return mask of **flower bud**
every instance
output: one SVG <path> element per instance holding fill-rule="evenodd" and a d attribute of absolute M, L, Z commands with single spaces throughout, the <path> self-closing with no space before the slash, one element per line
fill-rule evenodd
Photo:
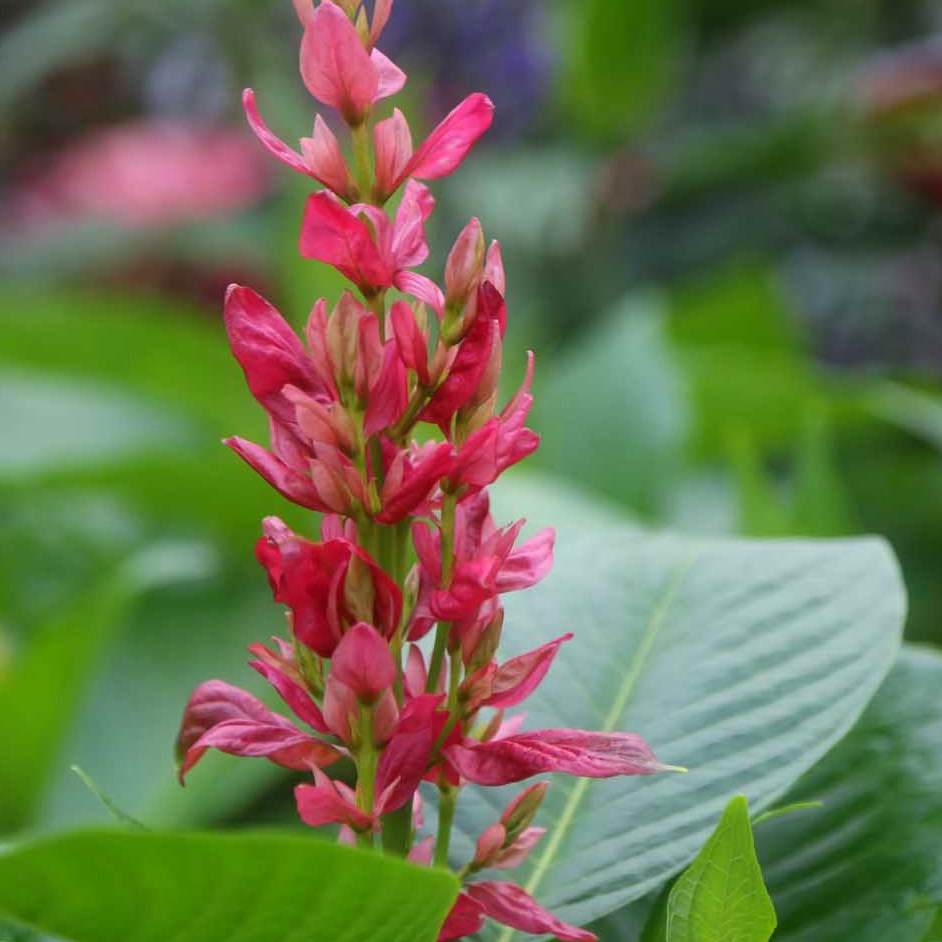
<path fill-rule="evenodd" d="M 523 831 L 529 827 L 536 813 L 544 799 L 549 786 L 548 782 L 540 782 L 528 787 L 509 803 L 501 816 L 501 822 L 506 830 L 509 837 L 508 844 L 513 842 Z"/>
<path fill-rule="evenodd" d="M 474 857 L 471 864 L 472 870 L 486 869 L 499 856 L 507 841 L 507 832 L 502 824 L 493 824 L 482 833 L 477 842 Z"/>
<path fill-rule="evenodd" d="M 359 622 L 372 622 L 374 615 L 374 609 L 376 593 L 373 574 L 366 562 L 357 555 L 352 555 L 347 569 L 344 590 L 344 599 L 353 619 Z"/>
<path fill-rule="evenodd" d="M 473 218 L 460 233 L 448 257 L 445 268 L 446 300 L 446 307 L 458 309 L 465 305 L 481 274 L 485 259 L 485 242 L 482 228 L 478 218 Z"/>
<path fill-rule="evenodd" d="M 458 697 L 468 713 L 472 713 L 490 696 L 493 689 L 493 681 L 497 668 L 497 664 L 487 664 L 468 676 L 461 685 Z"/>
<path fill-rule="evenodd" d="M 467 666 L 470 673 L 489 663 L 493 660 L 500 643 L 504 619 L 504 609 L 501 607 L 477 637 L 473 650 L 466 654 Z"/>
<path fill-rule="evenodd" d="M 331 661 L 331 678 L 352 689 L 360 701 L 367 704 L 375 703 L 386 690 L 392 686 L 397 673 L 395 663 L 386 641 L 372 626 L 361 622 L 355 625 L 345 633 L 335 651 Z"/>
<path fill-rule="evenodd" d="M 489 281 L 497 290 L 501 296 L 506 296 L 506 279 L 499 241 L 494 240 L 489 246 L 484 267 L 483 280 Z"/>
<path fill-rule="evenodd" d="M 343 388 L 352 388 L 359 359 L 359 324 L 366 312 L 349 291 L 344 291 L 328 322 L 327 333 L 328 348 L 334 369 L 337 385 Z"/>

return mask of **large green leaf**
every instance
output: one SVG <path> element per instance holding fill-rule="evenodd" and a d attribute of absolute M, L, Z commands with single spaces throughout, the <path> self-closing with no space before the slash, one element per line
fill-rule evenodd
<path fill-rule="evenodd" d="M 796 786 L 788 800 L 822 799 L 824 808 L 806 816 L 788 816 L 764 824 L 756 830 L 759 853 L 780 920 L 775 942 L 923 942 L 942 899 L 942 710 L 942 656 L 937 651 L 907 647 L 853 732 Z"/>
<path fill-rule="evenodd" d="M 82 942 L 168 942 L 362 942 L 432 942 L 457 892 L 456 880 L 445 871 L 422 869 L 396 859 L 291 835 L 255 834 L 157 833 L 88 831 L 30 843 L 0 857 L 0 915 Z"/>
<path fill-rule="evenodd" d="M 680 877 L 669 895 L 667 915 L 667 942 L 768 942 L 776 925 L 775 912 L 762 878 L 762 872 L 756 855 L 747 801 L 740 795 L 730 801 L 716 829 L 691 865 Z"/>
<path fill-rule="evenodd" d="M 555 572 L 541 587 L 508 598 L 505 637 L 512 653 L 572 629 L 577 638 L 564 648 L 551 675 L 527 705 L 528 727 L 565 726 L 607 730 L 634 730 L 645 736 L 663 761 L 690 767 L 690 774 L 601 782 L 562 780 L 552 788 L 541 821 L 550 831 L 520 879 L 541 900 L 571 922 L 586 923 L 653 891 L 695 855 L 732 794 L 744 794 L 758 811 L 767 807 L 847 733 L 887 672 L 897 649 L 905 603 L 896 563 L 882 541 L 789 542 L 693 541 L 677 537 L 603 531 L 561 539 Z M 457 863 L 467 859 L 476 836 L 500 814 L 507 790 L 467 789 L 458 806 L 460 834 L 454 845 Z"/>

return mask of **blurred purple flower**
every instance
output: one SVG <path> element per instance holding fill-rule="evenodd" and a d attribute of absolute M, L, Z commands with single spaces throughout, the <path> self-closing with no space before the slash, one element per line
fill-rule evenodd
<path fill-rule="evenodd" d="M 494 101 L 497 108 L 494 127 L 497 135 L 515 136 L 525 131 L 533 122 L 550 92 L 556 64 L 549 42 L 545 6 L 535 0 L 411 0 L 397 4 L 383 37 L 383 50 L 408 68 L 426 76 L 430 87 L 430 120 L 439 118 L 455 100 L 474 90 L 482 90 Z"/>

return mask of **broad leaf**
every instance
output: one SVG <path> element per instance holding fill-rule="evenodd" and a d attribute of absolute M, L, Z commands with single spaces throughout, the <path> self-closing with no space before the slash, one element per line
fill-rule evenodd
<path fill-rule="evenodd" d="M 306 942 L 433 942 L 458 888 L 452 875 L 440 870 L 425 870 L 392 858 L 301 837 L 273 834 L 146 833 L 85 831 L 28 844 L 0 857 L 0 915 L 79 942 L 165 942 L 287 942 L 302 939 Z"/>
<path fill-rule="evenodd" d="M 689 868 L 681 876 L 670 893 L 667 916 L 667 942 L 768 942 L 776 925 L 775 911 L 762 879 L 762 872 L 756 855 L 746 798 L 737 795 L 728 805 L 716 829 Z"/>
<path fill-rule="evenodd" d="M 929 932 L 942 896 L 942 712 L 942 656 L 936 652 L 908 646 L 853 732 L 796 786 L 788 800 L 822 799 L 824 808 L 809 815 L 790 816 L 765 823 L 756 832 L 759 853 L 780 920 L 775 942 L 916 942 L 937 938 Z"/>
<path fill-rule="evenodd" d="M 541 587 L 508 598 L 505 636 L 511 654 L 572 629 L 577 637 L 563 649 L 551 675 L 527 705 L 527 725 L 634 731 L 644 735 L 664 762 L 687 766 L 691 773 L 601 782 L 557 781 L 538 822 L 550 830 L 519 879 L 538 899 L 572 923 L 584 924 L 654 890 L 696 855 L 732 794 L 744 793 L 758 812 L 768 807 L 835 744 L 854 723 L 889 668 L 897 649 L 905 602 L 897 567 L 885 544 L 875 539 L 822 542 L 694 541 L 672 536 L 601 532 L 561 539 L 555 571 Z M 498 817 L 508 790 L 468 789 L 459 802 L 460 839 L 455 842 L 456 863 L 467 859 L 478 834 Z"/>

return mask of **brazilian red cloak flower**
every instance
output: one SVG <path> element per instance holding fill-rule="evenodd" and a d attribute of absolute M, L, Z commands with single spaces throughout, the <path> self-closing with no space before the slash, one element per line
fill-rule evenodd
<path fill-rule="evenodd" d="M 501 527 L 492 520 L 487 487 L 537 448 L 540 439 L 526 424 L 532 401 L 534 358 L 529 355 L 523 385 L 502 409 L 497 398 L 507 317 L 505 272 L 498 243 L 487 246 L 480 221 L 471 219 L 448 252 L 442 284 L 420 269 L 429 256 L 425 227 L 435 203 L 425 183 L 454 172 L 492 121 L 493 104 L 482 94 L 471 95 L 446 116 L 417 149 L 402 111 L 373 124 L 374 105 L 402 88 L 406 76 L 375 47 L 392 10 L 392 0 L 330 2 L 294 1 L 302 25 L 301 76 L 313 98 L 338 112 L 348 131 L 339 137 L 320 115 L 297 151 L 276 137 L 261 118 L 251 89 L 242 99 L 251 128 L 274 157 L 325 187 L 308 198 L 300 231 L 300 254 L 336 268 L 352 285 L 333 305 L 315 299 L 301 338 L 270 303 L 249 288 L 233 285 L 225 300 L 228 339 L 252 394 L 269 418 L 268 446 L 233 436 L 225 443 L 290 503 L 324 514 L 319 541 L 293 531 L 277 517 L 266 517 L 256 551 L 276 601 L 287 609 L 289 638 L 251 646 L 252 666 L 273 687 L 293 718 L 275 712 L 248 693 L 216 679 L 198 686 L 186 708 L 176 746 L 181 780 L 209 749 L 265 759 L 305 775 L 294 789 L 299 816 L 308 826 L 341 825 L 341 839 L 371 848 L 382 834 L 383 846 L 420 865 L 450 865 L 448 815 L 437 835 L 423 834 L 421 788 L 437 788 L 439 807 L 453 809 L 463 787 L 503 785 L 554 772 L 593 778 L 650 774 L 664 769 L 642 738 L 632 733 L 559 729 L 523 731 L 521 716 L 506 716 L 542 683 L 570 632 L 510 659 L 498 655 L 504 624 L 502 595 L 534 586 L 551 572 L 555 533 L 550 527 L 524 539 L 522 521 Z M 479 872 L 517 867 L 537 847 L 546 830 L 533 823 L 548 783 L 528 784 L 478 837 L 473 856 L 460 867 L 463 888 L 439 935 L 440 942 L 473 935 L 489 918 L 519 931 L 584 942 L 594 935 L 560 921 L 513 883 L 479 879 Z M 341 757 L 353 761 L 356 784 L 331 777 L 332 766 Z"/>

